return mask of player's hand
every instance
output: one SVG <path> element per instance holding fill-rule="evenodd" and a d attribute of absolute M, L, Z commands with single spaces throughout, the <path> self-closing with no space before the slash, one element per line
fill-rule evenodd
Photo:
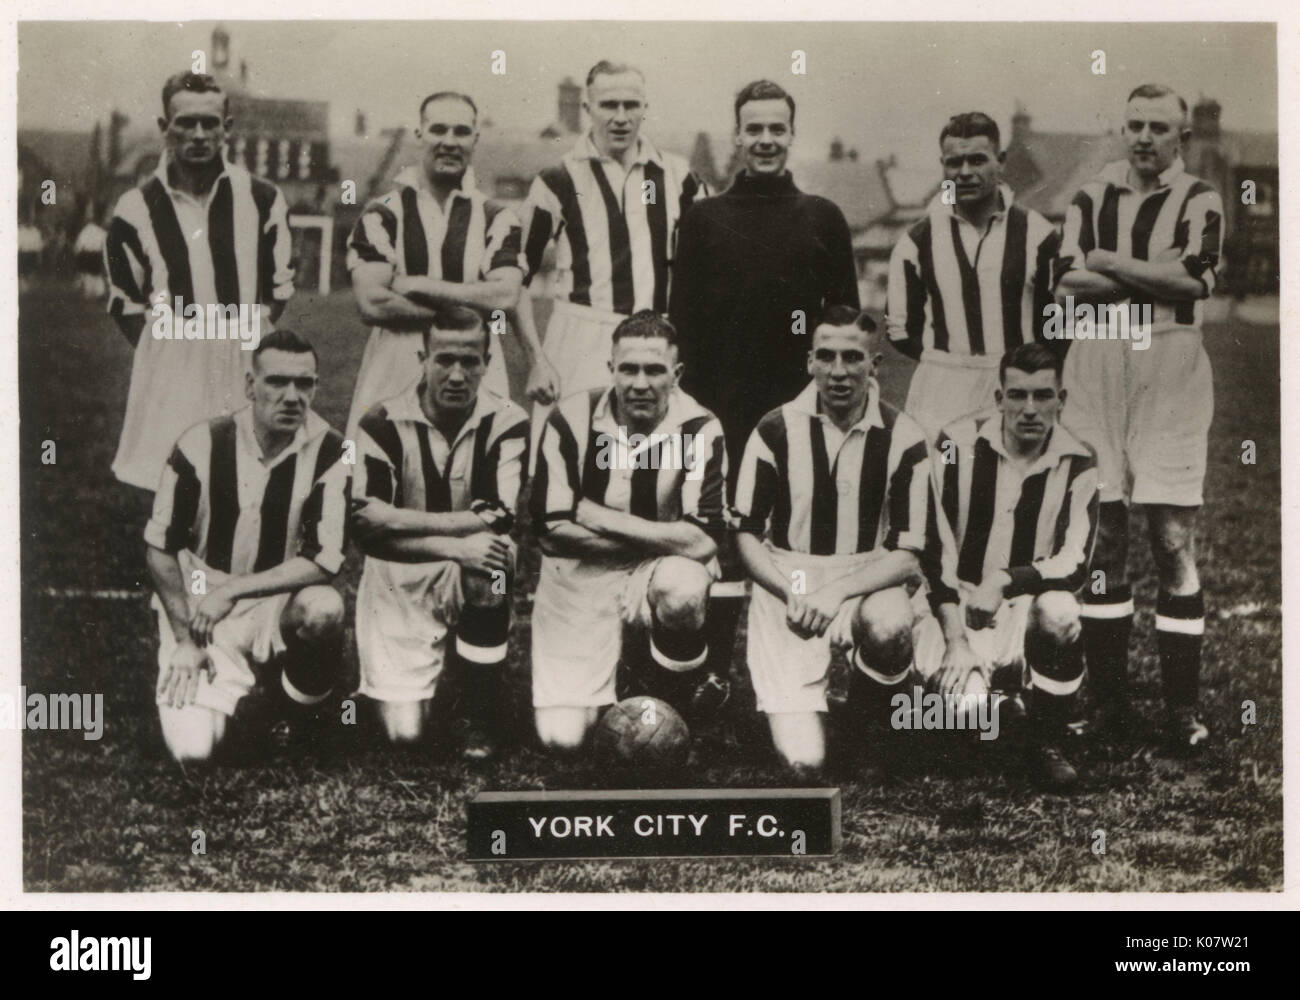
<path fill-rule="evenodd" d="M 390 504 L 375 498 L 355 496 L 351 498 L 350 526 L 358 538 L 364 539 L 372 536 L 390 522 L 390 515 L 395 508 Z"/>
<path fill-rule="evenodd" d="M 480 532 L 460 539 L 457 548 L 456 562 L 465 568 L 477 571 L 489 576 L 495 571 L 510 573 L 513 568 L 513 551 L 509 539 L 489 532 Z"/>
<path fill-rule="evenodd" d="M 541 405 L 550 405 L 558 399 L 560 394 L 560 380 L 557 372 L 544 356 L 539 356 L 530 370 L 524 394 L 532 401 Z"/>
<path fill-rule="evenodd" d="M 1088 251 L 1085 257 L 1085 266 L 1087 270 L 1097 273 L 1109 274 L 1114 268 L 1119 255 L 1113 251 L 1098 249 Z"/>
<path fill-rule="evenodd" d="M 1003 601 L 1003 589 L 1008 581 L 1004 572 L 998 571 L 990 576 L 980 584 L 966 602 L 965 625 L 972 630 L 979 630 L 991 627 L 995 616 Z"/>
<path fill-rule="evenodd" d="M 191 619 L 189 629 L 191 638 L 199 647 L 205 647 L 211 642 L 215 626 L 230 613 L 237 600 L 223 587 L 216 587 L 200 601 Z"/>
<path fill-rule="evenodd" d="M 806 595 L 792 595 L 791 602 L 787 604 L 787 625 L 804 639 L 824 635 L 838 612 L 844 599 L 830 587 L 824 587 Z M 799 604 L 793 603 L 797 599 Z"/>
<path fill-rule="evenodd" d="M 971 672 L 977 672 L 987 679 L 987 674 L 984 665 L 967 640 L 963 637 L 947 644 L 937 673 L 933 682 L 935 689 L 942 694 L 964 694 Z"/>
<path fill-rule="evenodd" d="M 178 643 L 159 681 L 157 692 L 168 706 L 179 708 L 194 703 L 202 674 L 207 671 L 211 682 L 212 666 L 208 654 L 189 640 Z"/>

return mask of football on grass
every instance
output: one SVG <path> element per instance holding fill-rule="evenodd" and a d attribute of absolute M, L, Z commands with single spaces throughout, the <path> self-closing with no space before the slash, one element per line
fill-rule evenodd
<path fill-rule="evenodd" d="M 659 699 L 644 696 L 625 699 L 607 709 L 598 723 L 594 737 L 594 750 L 601 758 L 616 763 L 655 768 L 675 766 L 685 762 L 689 750 L 690 732 L 682 717 L 667 703 Z"/>

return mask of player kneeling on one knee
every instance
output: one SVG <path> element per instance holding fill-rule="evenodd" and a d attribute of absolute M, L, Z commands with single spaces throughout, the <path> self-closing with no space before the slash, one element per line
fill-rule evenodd
<path fill-rule="evenodd" d="M 518 406 L 480 386 L 489 359 L 490 333 L 479 313 L 462 306 L 445 306 L 424 337 L 423 377 L 405 392 L 370 409 L 360 420 L 358 435 L 360 471 L 352 522 L 366 560 L 357 596 L 357 635 L 362 693 L 375 701 L 389 741 L 406 745 L 423 739 L 436 689 L 446 664 L 457 672 L 469 727 L 461 752 L 468 761 L 492 758 L 503 734 L 503 671 L 508 649 L 509 604 L 516 548 L 509 537 L 527 446 L 527 417 Z"/>
<path fill-rule="evenodd" d="M 730 649 L 710 649 L 705 634 L 709 586 L 718 574 L 714 535 L 725 529 L 726 450 L 718 420 L 677 387 L 682 370 L 673 326 L 648 310 L 623 321 L 613 333 L 612 388 L 579 393 L 560 402 L 543 430 L 531 505 L 543 556 L 533 609 L 533 697 L 538 735 L 547 747 L 574 749 L 583 744 L 601 709 L 616 700 L 616 677 L 626 624 L 649 633 L 648 651 L 639 674 L 646 694 L 662 697 L 681 712 L 712 669 L 722 674 Z"/>
<path fill-rule="evenodd" d="M 853 648 L 849 698 L 852 729 L 860 746 L 871 744 L 881 764 L 887 754 L 882 742 L 892 697 L 910 673 L 912 609 L 905 585 L 919 579 L 919 555 L 924 545 L 929 492 L 924 434 L 912 419 L 882 400 L 873 374 L 880 357 L 873 324 L 850 307 L 832 307 L 814 331 L 807 364 L 813 381 L 794 399 L 763 417 L 749 438 L 738 480 L 735 509 L 740 557 L 756 583 L 749 607 L 747 657 L 760 711 L 767 714 L 775 746 L 785 762 L 798 769 L 820 769 L 826 757 L 823 719 L 832 646 Z"/>
<path fill-rule="evenodd" d="M 250 406 L 189 428 L 176 443 L 162 476 L 145 536 L 160 631 L 158 702 L 164 738 L 174 758 L 183 762 L 208 760 L 223 740 L 238 703 L 262 678 L 290 725 L 326 702 L 340 676 L 344 605 L 339 593 L 327 585 L 342 565 L 351 469 L 341 461 L 344 440 L 310 409 L 317 385 L 317 358 L 309 342 L 283 328 L 261 339 L 245 381 Z"/>
<path fill-rule="evenodd" d="M 1077 645 L 1081 629 L 1079 606 L 1072 593 L 1085 579 L 1097 525 L 1098 483 L 1095 454 L 1058 422 L 1065 399 L 1058 356 L 1041 344 L 1026 344 L 1003 357 L 996 408 L 950 424 L 939 434 L 932 456 L 934 495 L 940 498 L 928 533 L 925 565 L 932 615 L 916 630 L 917 669 L 944 694 L 957 695 L 988 690 L 992 676 L 1002 668 L 1027 665 L 1030 685 L 1031 763 L 1039 780 L 1050 787 L 1070 787 L 1078 775 L 1058 749 L 1083 675 Z"/>

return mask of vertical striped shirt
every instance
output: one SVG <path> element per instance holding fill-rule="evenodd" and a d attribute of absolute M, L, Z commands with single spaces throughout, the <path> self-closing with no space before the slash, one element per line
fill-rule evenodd
<path fill-rule="evenodd" d="M 343 462 L 343 438 L 311 410 L 292 442 L 269 462 L 264 462 L 254 432 L 252 407 L 193 426 L 179 438 L 164 469 L 145 534 L 146 543 L 169 554 L 189 553 L 182 565 L 187 572 L 197 567 L 223 578 L 268 570 L 296 556 L 307 557 L 331 575 L 338 572 L 344 560 L 346 522 L 352 468 Z"/>
<path fill-rule="evenodd" d="M 525 249 L 530 277 L 540 268 L 546 247 L 554 240 L 557 245 L 555 298 L 623 315 L 649 308 L 663 315 L 668 312 L 669 274 L 679 220 L 689 206 L 710 192 L 681 156 L 659 151 L 643 136 L 627 171 L 611 157 L 602 157 L 587 134 L 557 166 L 543 170 L 534 180 L 524 207 Z"/>
<path fill-rule="evenodd" d="M 265 304 L 289 299 L 293 293 L 293 273 L 287 203 L 276 186 L 228 162 L 205 198 L 199 199 L 170 185 L 166 155 L 152 177 L 123 194 L 116 205 L 103 250 L 109 283 L 108 311 L 113 316 L 142 314 L 158 301 L 171 307 L 178 296 L 186 304 L 212 305 Z"/>
<path fill-rule="evenodd" d="M 1002 417 L 998 411 L 986 411 L 950 424 L 937 438 L 931 458 L 932 483 L 937 498 L 926 530 L 926 557 L 922 560 L 932 607 L 959 602 L 962 593 L 979 585 L 988 574 L 1005 569 L 1012 579 L 1006 597 L 1055 590 L 1075 591 L 1084 583 L 1096 533 L 1099 494 L 1095 452 L 1057 422 L 1041 456 L 1023 471 L 1009 458 L 1002 440 Z"/>
<path fill-rule="evenodd" d="M 1187 173 L 1181 157 L 1159 176 L 1159 188 L 1143 196 L 1128 184 L 1129 164 L 1127 160 L 1111 162 L 1076 194 L 1067 212 L 1061 249 L 1054 270 L 1054 283 L 1070 270 L 1084 267 L 1087 253 L 1094 249 L 1107 250 L 1139 260 L 1180 261 L 1189 274 L 1203 282 L 1206 298 L 1214 290 L 1223 237 L 1223 208 L 1220 196 L 1209 184 Z M 1136 292 L 1127 302 L 1137 305 L 1151 304 L 1153 331 L 1182 327 L 1200 327 L 1203 309 L 1200 300 L 1160 301 L 1144 292 Z"/>
<path fill-rule="evenodd" d="M 556 521 L 574 519 L 579 501 L 584 499 L 655 522 L 686 520 L 714 535 L 726 529 L 725 496 L 727 457 L 721 424 L 713 414 L 680 389 L 672 390 L 664 419 L 644 440 L 617 421 L 613 388 L 576 393 L 566 398 L 553 410 L 543 430 L 531 497 L 531 513 L 539 534 Z"/>
<path fill-rule="evenodd" d="M 919 358 L 924 350 L 998 358 L 1023 343 L 1041 339 L 1043 308 L 1052 302 L 1051 267 L 1059 246 L 1059 237 L 1051 223 L 1036 211 L 1013 204 L 1013 191 L 1006 184 L 999 187 L 999 209 L 982 232 L 937 198 L 931 204 L 927 215 L 902 235 L 891 256 L 888 285 L 887 320 L 889 339 L 903 352 Z"/>
<path fill-rule="evenodd" d="M 407 167 L 396 176 L 394 190 L 368 204 L 349 236 L 347 264 L 350 271 L 362 263 L 385 263 L 393 266 L 395 275 L 420 276 L 461 283 L 480 281 L 495 269 L 511 267 L 526 269 L 522 251 L 522 230 L 516 214 L 501 203 L 488 199 L 475 185 L 473 170 L 467 170 L 460 188 L 452 191 L 441 208 L 418 167 Z"/>
<path fill-rule="evenodd" d="M 820 410 L 816 383 L 811 383 L 794 400 L 765 415 L 750 436 L 737 482 L 734 512 L 739 530 L 761 535 L 767 532 L 773 545 L 782 550 L 820 555 L 903 549 L 922 552 L 929 495 L 924 431 L 909 416 L 881 400 L 877 383 L 871 380 L 866 414 L 844 434 Z"/>
<path fill-rule="evenodd" d="M 508 532 L 512 526 L 528 442 L 528 425 L 526 413 L 514 403 L 480 387 L 472 413 L 449 442 L 424 413 L 419 397 L 424 384 L 421 380 L 403 393 L 369 410 L 359 423 L 358 446 L 362 494 L 406 509 L 445 513 L 472 510 L 495 532 Z"/>

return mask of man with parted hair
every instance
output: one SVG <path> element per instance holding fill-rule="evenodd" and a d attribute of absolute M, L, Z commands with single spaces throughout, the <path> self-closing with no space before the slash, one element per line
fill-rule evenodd
<path fill-rule="evenodd" d="M 148 334 L 161 306 L 172 312 L 178 298 L 184 309 L 196 304 L 208 316 L 208 306 L 247 307 L 259 310 L 260 336 L 268 334 L 294 291 L 287 203 L 275 185 L 224 159 L 225 147 L 233 128 L 226 95 L 211 75 L 180 72 L 167 79 L 162 92 L 162 114 L 157 120 L 165 148 L 155 173 L 120 197 L 108 226 L 104 255 L 109 288 L 108 311 L 133 347 L 134 357 L 127 407 L 113 471 L 120 481 L 150 492 L 156 487 L 174 440 L 175 430 L 242 406 L 247 355 L 238 339 L 156 339 Z"/>
<path fill-rule="evenodd" d="M 318 384 L 316 351 L 307 341 L 285 328 L 263 337 L 254 353 L 244 392 L 251 405 L 190 427 L 176 442 L 157 486 L 152 517 L 144 531 L 160 635 L 157 699 L 165 744 L 181 763 L 208 761 L 227 734 L 227 726 L 239 703 L 261 680 L 290 721 L 310 727 L 312 709 L 322 706 L 341 677 L 344 601 L 329 583 L 343 565 L 351 467 L 343 462 L 343 439 L 310 408 Z"/>
<path fill-rule="evenodd" d="M 531 497 L 531 510 L 543 556 L 532 614 L 533 701 L 538 734 L 544 745 L 562 750 L 581 747 L 602 708 L 614 702 L 625 624 L 648 634 L 647 649 L 637 651 L 639 682 L 645 693 L 662 697 L 690 717 L 713 672 L 724 673 L 731 648 L 711 648 L 705 631 L 711 584 L 717 575 L 717 540 L 725 530 L 726 448 L 717 418 L 677 387 L 682 372 L 674 327 L 651 310 L 642 310 L 620 323 L 613 333 L 609 369 L 614 385 L 569 396 L 553 410 L 543 431 Z"/>
<path fill-rule="evenodd" d="M 1081 628 L 1079 604 L 1074 595 L 1086 577 L 1097 525 L 1098 481 L 1095 450 L 1070 433 L 1059 421 L 1068 394 L 1061 386 L 1061 359 L 1044 344 L 1029 342 L 1002 357 L 995 407 L 947 425 L 936 438 L 931 459 L 934 504 L 923 559 L 932 616 L 921 619 L 913 635 L 917 671 L 939 692 L 951 696 L 1016 697 L 1026 682 L 1029 689 L 1029 762 L 1034 778 L 1052 790 L 1069 790 L 1079 777 L 1061 749 L 1084 670 L 1077 646 Z"/>
<path fill-rule="evenodd" d="M 1014 203 L 1014 191 L 1000 180 L 1006 157 L 996 122 L 982 112 L 967 112 L 951 117 L 939 134 L 944 183 L 923 217 L 901 236 L 891 255 L 887 311 L 889 338 L 895 348 L 919 362 L 911 380 L 905 409 L 922 424 L 931 440 L 950 420 L 992 406 L 1000 359 L 1020 344 L 1043 339 L 1044 308 L 1052 303 L 1051 266 L 1060 242 L 1053 224 L 1037 212 Z"/>
<path fill-rule="evenodd" d="M 775 748 L 790 769 L 817 774 L 826 761 L 825 715 L 832 645 L 851 651 L 850 712 L 856 750 L 868 750 L 872 772 L 887 771 L 891 754 L 884 743 L 889 701 L 910 674 L 912 610 L 907 587 L 919 582 L 929 498 L 926 441 L 918 424 L 883 400 L 873 375 L 880 358 L 872 335 L 876 324 L 850 306 L 830 306 L 812 335 L 805 366 L 813 380 L 791 400 L 764 416 L 748 439 L 734 500 L 740 558 L 755 584 L 749 607 L 747 659 L 760 711 L 767 715 Z"/>
<path fill-rule="evenodd" d="M 351 523 L 367 560 L 357 594 L 357 641 L 361 670 L 361 693 L 374 700 L 389 741 L 414 745 L 426 735 L 433 699 L 446 667 L 458 672 L 468 726 L 461 749 L 463 758 L 476 763 L 493 758 L 504 734 L 504 684 L 515 549 L 509 536 L 525 461 L 528 419 L 520 407 L 481 385 L 495 344 L 481 316 L 465 306 L 442 306 L 423 336 L 422 376 L 404 392 L 369 409 L 358 427 L 359 480 Z"/>
<path fill-rule="evenodd" d="M 397 173 L 392 190 L 368 203 L 348 240 L 348 264 L 360 314 L 373 325 L 357 377 L 348 427 L 350 437 L 369 407 L 402 391 L 419 378 L 422 335 L 443 305 L 471 306 L 489 317 L 489 328 L 498 333 L 517 328 L 529 363 L 528 394 L 549 401 L 558 390 L 531 325 L 514 323 L 526 266 L 522 250 L 522 227 L 514 211 L 478 191 L 471 164 L 478 137 L 478 110 L 471 97 L 451 90 L 430 94 L 421 102 L 415 135 L 421 148 L 421 160 Z M 483 376 L 485 386 L 498 397 L 510 397 L 503 351 L 499 343 Z"/>
<path fill-rule="evenodd" d="M 700 202 L 682 217 L 669 315 L 682 336 L 687 389 L 720 416 L 733 453 L 739 454 L 760 417 L 797 394 L 806 385 L 808 340 L 831 305 L 860 306 L 849 228 L 840 209 L 829 200 L 800 192 L 785 165 L 795 136 L 795 101 L 783 88 L 770 81 L 760 80 L 743 87 L 734 101 L 735 139 L 745 165 L 724 194 Z"/>
<path fill-rule="evenodd" d="M 538 273 L 548 246 L 555 244 L 554 304 L 543 344 L 564 396 L 606 386 L 611 333 L 628 316 L 643 309 L 666 315 L 679 220 L 690 206 L 710 193 L 683 157 L 661 150 L 640 131 L 649 105 L 643 72 L 628 64 L 601 59 L 587 72 L 584 107 L 591 126 L 558 165 L 545 169 L 534 179 L 522 212 L 530 281 Z M 528 292 L 521 299 L 521 318 L 526 328 L 534 324 Z M 536 414 L 533 434 L 540 434 L 545 414 Z"/>
<path fill-rule="evenodd" d="M 1127 573 L 1129 502 L 1145 505 L 1159 583 L 1156 626 L 1169 748 L 1178 754 L 1197 751 L 1209 741 L 1210 732 L 1198 709 L 1201 647 L 1206 615 L 1193 544 L 1207 461 L 1207 436 L 1213 413 L 1212 372 L 1201 338 L 1202 302 L 1214 289 L 1223 236 L 1223 205 L 1218 191 L 1186 172 L 1180 150 L 1190 134 L 1185 100 L 1166 86 L 1146 83 L 1129 94 L 1122 128 L 1128 159 L 1109 164 L 1077 193 L 1068 210 L 1055 279 L 1057 296 L 1098 306 L 1093 339 L 1074 338 L 1065 360 L 1064 381 L 1071 400 L 1069 427 L 1097 449 L 1102 500 L 1094 578 L 1083 592 L 1084 646 L 1093 700 L 1098 703 L 1102 732 L 1123 739 L 1135 730 L 1127 687 L 1127 655 L 1134 609 Z M 1109 308 L 1150 309 L 1147 349 L 1135 349 L 1131 339 L 1111 339 Z"/>

